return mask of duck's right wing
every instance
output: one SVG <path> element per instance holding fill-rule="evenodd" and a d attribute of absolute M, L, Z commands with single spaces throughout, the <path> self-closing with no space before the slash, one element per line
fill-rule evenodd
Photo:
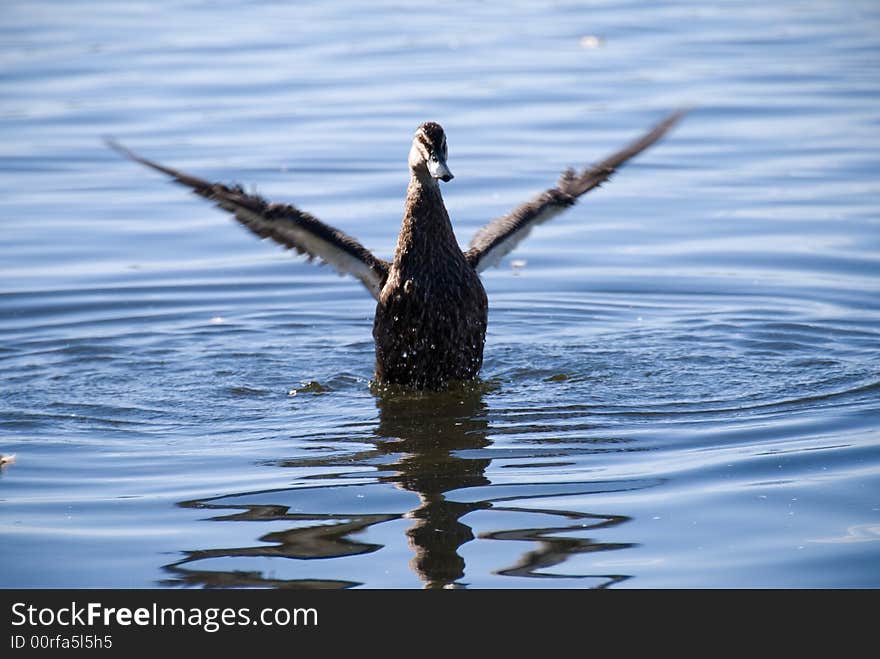
<path fill-rule="evenodd" d="M 602 184 L 623 164 L 656 142 L 679 121 L 686 111 L 680 110 L 669 115 L 641 137 L 598 163 L 579 172 L 569 168 L 563 173 L 556 187 L 548 189 L 504 215 L 493 220 L 478 231 L 465 254 L 466 259 L 479 272 L 497 263 L 526 237 L 532 228 L 550 219 L 574 204 L 580 196 Z"/>
<path fill-rule="evenodd" d="M 172 177 L 176 182 L 190 188 L 192 192 L 213 202 L 219 207 L 232 213 L 239 222 L 261 238 L 269 238 L 289 249 L 308 256 L 309 260 L 316 258 L 330 265 L 341 274 L 349 274 L 360 280 L 376 300 L 387 278 L 390 263 L 376 257 L 356 240 L 342 231 L 324 223 L 308 213 L 288 204 L 270 203 L 258 195 L 246 193 L 240 185 L 230 186 L 209 182 L 144 158 L 115 141 L 107 140 L 109 146 L 126 157 Z"/>

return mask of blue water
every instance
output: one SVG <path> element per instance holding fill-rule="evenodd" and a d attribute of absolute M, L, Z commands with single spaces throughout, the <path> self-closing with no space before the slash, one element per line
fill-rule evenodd
<path fill-rule="evenodd" d="M 575 588 L 594 587 L 879 587 L 880 577 L 880 7 L 874 2 L 649 2 L 422 4 L 334 2 L 310 7 L 237 1 L 172 3 L 11 2 L 0 13 L 0 454 L 15 458 L 0 469 L 0 587 L 147 587 L 162 586 Z M 694 109 L 676 130 L 569 211 L 536 231 L 483 280 L 491 302 L 483 379 L 474 387 L 431 396 L 385 395 L 371 387 L 373 302 L 359 284 L 252 238 L 218 210 L 105 148 L 100 138 L 113 135 L 144 155 L 208 178 L 245 184 L 272 199 L 292 202 L 357 237 L 383 258 L 393 253 L 407 180 L 406 157 L 415 126 L 430 119 L 446 127 L 453 180 L 443 194 L 463 246 L 482 224 L 551 184 L 564 167 L 595 162 L 683 105 Z"/>

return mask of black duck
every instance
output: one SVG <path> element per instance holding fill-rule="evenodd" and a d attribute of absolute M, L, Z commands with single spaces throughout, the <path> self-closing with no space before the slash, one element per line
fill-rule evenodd
<path fill-rule="evenodd" d="M 447 139 L 441 125 L 428 121 L 417 128 L 409 155 L 410 178 L 403 218 L 393 261 L 380 260 L 353 238 L 289 204 L 271 203 L 257 195 L 246 193 L 242 187 L 212 183 L 144 158 L 115 142 L 107 143 L 121 154 L 166 174 L 234 215 L 239 222 L 261 238 L 270 238 L 290 249 L 328 263 L 341 273 L 358 278 L 377 301 L 373 332 L 376 351 L 375 382 L 397 384 L 422 389 L 439 389 L 452 382 L 475 379 L 482 365 L 488 303 L 478 274 L 510 252 L 534 228 L 575 203 L 580 196 L 607 180 L 621 165 L 659 140 L 684 115 L 681 110 L 670 115 L 637 140 L 584 171 L 565 170 L 556 185 L 481 228 L 464 252 L 457 242 L 440 191 L 439 182 L 454 178 L 447 165 Z"/>

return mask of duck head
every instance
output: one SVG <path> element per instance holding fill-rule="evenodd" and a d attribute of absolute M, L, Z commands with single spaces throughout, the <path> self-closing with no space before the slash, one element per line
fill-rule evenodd
<path fill-rule="evenodd" d="M 415 133 L 409 156 L 409 166 L 414 175 L 436 181 L 437 179 L 447 182 L 454 178 L 446 163 L 447 153 L 446 137 L 442 127 L 434 122 L 427 122 L 420 125 Z"/>

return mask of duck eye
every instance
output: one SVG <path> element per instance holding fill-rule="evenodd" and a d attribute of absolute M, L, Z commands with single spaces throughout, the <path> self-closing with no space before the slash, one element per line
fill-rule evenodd
<path fill-rule="evenodd" d="M 433 162 L 437 162 L 438 161 L 438 157 L 437 154 L 432 152 L 430 157 Z"/>

